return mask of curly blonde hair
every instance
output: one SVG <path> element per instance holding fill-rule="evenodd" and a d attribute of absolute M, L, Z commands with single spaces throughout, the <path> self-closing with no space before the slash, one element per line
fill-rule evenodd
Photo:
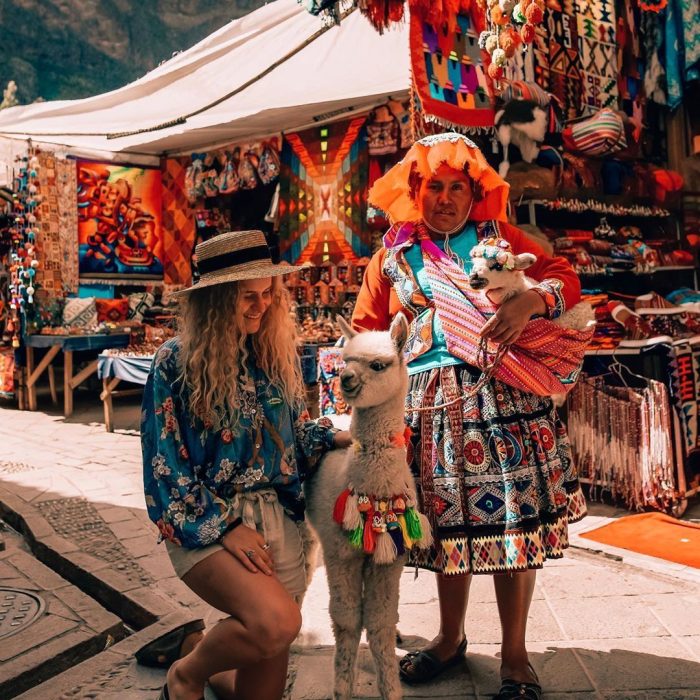
<path fill-rule="evenodd" d="M 229 282 L 191 291 L 181 302 L 180 329 L 180 378 L 189 391 L 189 409 L 192 414 L 217 429 L 225 425 L 235 428 L 238 423 L 242 389 L 248 383 L 247 364 L 250 353 L 245 323 L 237 304 L 240 288 L 238 282 Z M 296 348 L 297 340 L 295 324 L 290 315 L 289 296 L 279 277 L 272 277 L 272 302 L 262 318 L 260 330 L 252 336 L 252 347 L 256 363 L 289 404 L 298 402 L 303 393 L 300 364 Z"/>

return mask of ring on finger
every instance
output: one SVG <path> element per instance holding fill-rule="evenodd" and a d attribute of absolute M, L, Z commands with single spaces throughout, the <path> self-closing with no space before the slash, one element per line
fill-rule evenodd
<path fill-rule="evenodd" d="M 265 551 L 269 550 L 270 549 L 270 545 L 269 543 L 265 543 L 262 547 L 262 550 Z"/>
<path fill-rule="evenodd" d="M 252 559 L 255 557 L 255 553 L 254 550 L 248 550 L 245 552 L 246 556 L 250 559 Z"/>

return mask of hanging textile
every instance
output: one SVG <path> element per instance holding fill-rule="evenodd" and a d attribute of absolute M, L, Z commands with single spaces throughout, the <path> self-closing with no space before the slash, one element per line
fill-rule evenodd
<path fill-rule="evenodd" d="M 487 54 L 479 49 L 477 41 L 481 27 L 477 25 L 478 14 L 476 9 L 470 14 L 457 14 L 454 26 L 444 23 L 434 26 L 412 10 L 410 20 L 410 47 L 413 82 L 423 119 L 427 121 L 434 121 L 446 127 L 464 131 L 471 131 L 493 126 L 494 115 L 489 96 L 489 87 L 484 70 Z"/>
<path fill-rule="evenodd" d="M 54 299 L 62 296 L 63 288 L 62 272 L 64 260 L 64 255 L 61 249 L 61 237 L 59 231 L 59 214 L 56 163 L 56 159 L 52 152 L 37 152 L 39 166 L 37 170 L 41 200 L 38 207 L 38 225 L 36 243 L 41 263 L 36 272 L 36 287 L 42 291 L 45 298 Z M 77 250 L 77 242 L 74 238 L 71 246 Z"/>
<path fill-rule="evenodd" d="M 671 440 L 672 430 L 668 391 L 663 383 L 653 380 L 646 380 L 646 388 L 617 387 L 606 384 L 604 377 L 583 377 L 568 397 L 568 428 L 573 454 L 581 477 L 591 481 L 593 495 L 597 489 L 608 492 L 615 498 L 620 498 L 631 510 L 643 510 L 647 505 L 664 511 L 672 504 L 675 496 L 674 458 Z"/>
<path fill-rule="evenodd" d="M 666 87 L 665 71 L 661 62 L 660 53 L 663 42 L 663 27 L 662 20 L 657 12 L 641 12 L 640 35 L 642 42 L 643 54 L 645 65 L 644 80 L 644 89 L 646 97 L 650 100 L 660 105 L 666 105 Z"/>
<path fill-rule="evenodd" d="M 75 162 L 71 160 L 58 158 L 55 162 L 59 228 L 59 245 L 62 255 L 62 282 L 64 291 L 70 294 L 78 294 L 78 241 L 77 186 Z"/>
<path fill-rule="evenodd" d="M 363 117 L 285 135 L 281 158 L 280 193 L 278 213 L 279 219 L 280 256 L 294 265 L 309 261 L 317 265 L 329 261 L 337 263 L 343 260 L 351 261 L 370 255 L 370 235 L 365 229 L 367 202 L 367 178 L 369 159 Z"/>
<path fill-rule="evenodd" d="M 685 73 L 684 77 L 686 82 L 700 79 L 700 5 L 697 0 L 676 0 L 680 6 L 681 22 L 684 50 L 684 69 Z"/>
<path fill-rule="evenodd" d="M 680 16 L 676 3 L 672 0 L 665 9 L 664 33 L 664 44 L 667 92 L 667 103 L 670 109 L 675 109 L 681 104 L 683 96 L 683 54 L 680 34 L 682 30 L 679 26 Z"/>
<path fill-rule="evenodd" d="M 14 398 L 14 393 L 15 389 L 14 382 L 14 370 L 15 366 L 14 355 L 14 350 L 9 347 L 0 347 L 0 396 L 6 398 Z"/>
<path fill-rule="evenodd" d="M 582 65 L 583 89 L 582 109 L 584 113 L 591 113 L 605 107 L 617 108 L 618 91 L 617 86 L 618 75 L 616 38 L 615 31 L 616 20 L 614 0 L 576 0 L 578 44 Z"/>
<path fill-rule="evenodd" d="M 562 0 L 561 9 L 550 8 L 547 14 L 547 32 L 544 43 L 547 48 L 548 78 L 549 83 L 546 89 L 558 98 L 563 110 L 565 120 L 574 119 L 581 114 L 583 99 L 582 91 L 584 78 L 579 47 L 580 40 L 577 24 L 575 0 Z"/>
<path fill-rule="evenodd" d="M 161 159 L 161 169 L 163 189 L 162 202 L 163 230 L 168 233 L 163 238 L 164 283 L 168 284 L 190 286 L 192 279 L 191 258 L 196 236 L 194 215 L 186 195 L 185 182 L 186 173 L 191 159 L 187 157 L 173 158 Z"/>
<path fill-rule="evenodd" d="M 686 454 L 697 461 L 700 450 L 700 432 L 698 404 L 700 400 L 700 344 L 691 344 L 690 338 L 687 342 L 675 345 L 675 365 L 671 380 L 673 387 L 677 410 L 681 424 Z"/>

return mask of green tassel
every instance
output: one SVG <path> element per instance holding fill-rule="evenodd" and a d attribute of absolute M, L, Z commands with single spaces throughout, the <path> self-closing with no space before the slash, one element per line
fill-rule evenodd
<path fill-rule="evenodd" d="M 363 543 L 363 539 L 364 529 L 362 525 L 361 525 L 347 532 L 348 540 L 350 544 L 354 547 L 358 549 L 362 549 Z"/>
<path fill-rule="evenodd" d="M 415 542 L 422 538 L 422 530 L 419 518 L 414 508 L 412 507 L 408 507 L 405 512 L 405 517 L 408 534 L 411 539 Z"/>

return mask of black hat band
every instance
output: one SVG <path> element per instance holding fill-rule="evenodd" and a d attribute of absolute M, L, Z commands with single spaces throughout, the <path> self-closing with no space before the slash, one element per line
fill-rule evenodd
<path fill-rule="evenodd" d="M 236 251 L 232 251 L 197 261 L 200 274 L 206 274 L 216 272 L 226 268 L 231 268 L 243 264 L 258 261 L 265 261 L 271 263 L 270 252 L 267 245 L 262 245 L 243 249 Z"/>

